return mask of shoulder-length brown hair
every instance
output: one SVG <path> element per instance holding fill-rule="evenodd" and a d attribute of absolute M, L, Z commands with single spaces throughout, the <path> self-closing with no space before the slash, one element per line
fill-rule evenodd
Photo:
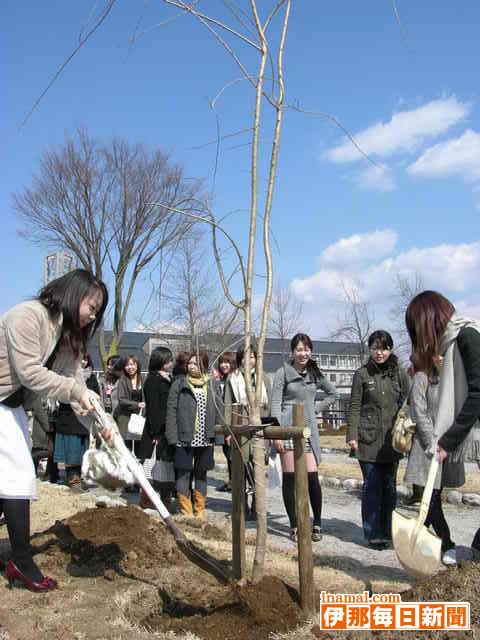
<path fill-rule="evenodd" d="M 414 297 L 407 308 L 405 317 L 406 325 L 412 344 L 415 367 L 423 371 L 430 377 L 435 376 L 435 361 L 439 354 L 440 342 L 447 325 L 456 309 L 447 298 L 437 292 L 427 290 Z"/>
<path fill-rule="evenodd" d="M 124 359 L 123 368 L 123 372 L 126 377 L 130 378 L 126 372 L 126 367 L 130 360 L 136 363 L 137 367 L 137 371 L 135 376 L 136 380 L 136 384 L 137 388 L 142 386 L 141 367 L 139 360 L 133 355 L 129 355 Z"/>

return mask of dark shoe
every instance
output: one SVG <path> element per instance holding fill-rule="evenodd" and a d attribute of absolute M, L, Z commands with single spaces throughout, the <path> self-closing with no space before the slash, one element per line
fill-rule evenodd
<path fill-rule="evenodd" d="M 57 588 L 57 582 L 50 577 L 44 576 L 42 580 L 38 582 L 31 580 L 25 575 L 20 570 L 12 561 L 9 561 L 6 570 L 6 575 L 10 590 L 17 583 L 19 583 L 32 592 L 45 592 Z"/>
<path fill-rule="evenodd" d="M 226 482 L 218 488 L 218 491 L 221 492 L 230 492 L 232 491 L 231 486 L 229 482 Z"/>
<path fill-rule="evenodd" d="M 253 509 L 248 509 L 246 513 L 245 519 L 248 523 L 249 522 L 257 521 L 257 515 L 255 510 Z"/>
<path fill-rule="evenodd" d="M 385 550 L 387 547 L 387 545 L 383 539 L 373 539 L 369 541 L 368 542 L 368 547 L 377 550 Z"/>
<path fill-rule="evenodd" d="M 418 505 L 421 503 L 421 499 L 414 495 L 412 495 L 404 500 L 404 505 L 409 506 L 413 506 Z"/>
<path fill-rule="evenodd" d="M 321 541 L 323 537 L 321 527 L 317 525 L 312 526 L 312 531 L 311 538 L 313 542 L 316 542 Z"/>
<path fill-rule="evenodd" d="M 298 539 L 297 534 L 297 528 L 292 528 L 290 529 L 289 538 L 291 541 L 296 543 Z"/>

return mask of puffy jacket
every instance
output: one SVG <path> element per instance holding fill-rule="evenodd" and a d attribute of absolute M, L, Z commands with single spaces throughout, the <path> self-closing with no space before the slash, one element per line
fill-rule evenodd
<path fill-rule="evenodd" d="M 396 356 L 391 355 L 385 366 L 378 366 L 371 358 L 368 363 L 357 370 L 354 375 L 353 380 L 348 415 L 347 442 L 355 439 L 358 443 L 357 458 L 362 461 L 369 462 L 392 462 L 402 457 L 392 447 L 391 440 L 392 430 L 398 411 L 407 395 L 409 387 L 409 379 L 405 371 L 399 367 Z"/>

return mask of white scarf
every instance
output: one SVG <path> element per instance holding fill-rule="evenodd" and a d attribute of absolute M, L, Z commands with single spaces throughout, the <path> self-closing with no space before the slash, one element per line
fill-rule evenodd
<path fill-rule="evenodd" d="M 246 386 L 245 379 L 243 373 L 239 370 L 235 370 L 229 377 L 229 381 L 231 385 L 236 402 L 237 402 L 244 406 L 248 406 L 248 402 L 246 390 Z M 261 402 L 263 406 L 268 406 L 269 402 L 265 384 L 263 381 L 262 386 L 262 400 Z"/>
<path fill-rule="evenodd" d="M 440 347 L 440 353 L 444 358 L 439 380 L 439 403 L 433 431 L 433 444 L 430 453 L 434 455 L 438 439 L 454 424 L 456 416 L 460 413 L 468 393 L 468 389 L 464 365 L 456 340 L 461 329 L 465 327 L 471 327 L 480 332 L 480 323 L 473 319 L 468 319 L 454 313 L 451 318 L 442 337 Z M 480 448 L 480 430 L 478 420 L 470 430 L 468 435 L 462 443 L 452 452 L 448 454 L 450 462 L 471 461 L 477 461 L 476 451 Z"/>

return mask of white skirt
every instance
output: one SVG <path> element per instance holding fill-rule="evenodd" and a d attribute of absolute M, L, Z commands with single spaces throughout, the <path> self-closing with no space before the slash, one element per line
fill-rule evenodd
<path fill-rule="evenodd" d="M 36 499 L 36 479 L 33 461 L 30 453 L 31 445 L 28 426 L 28 418 L 22 406 L 15 408 L 10 408 L 0 403 L 0 499 Z"/>

